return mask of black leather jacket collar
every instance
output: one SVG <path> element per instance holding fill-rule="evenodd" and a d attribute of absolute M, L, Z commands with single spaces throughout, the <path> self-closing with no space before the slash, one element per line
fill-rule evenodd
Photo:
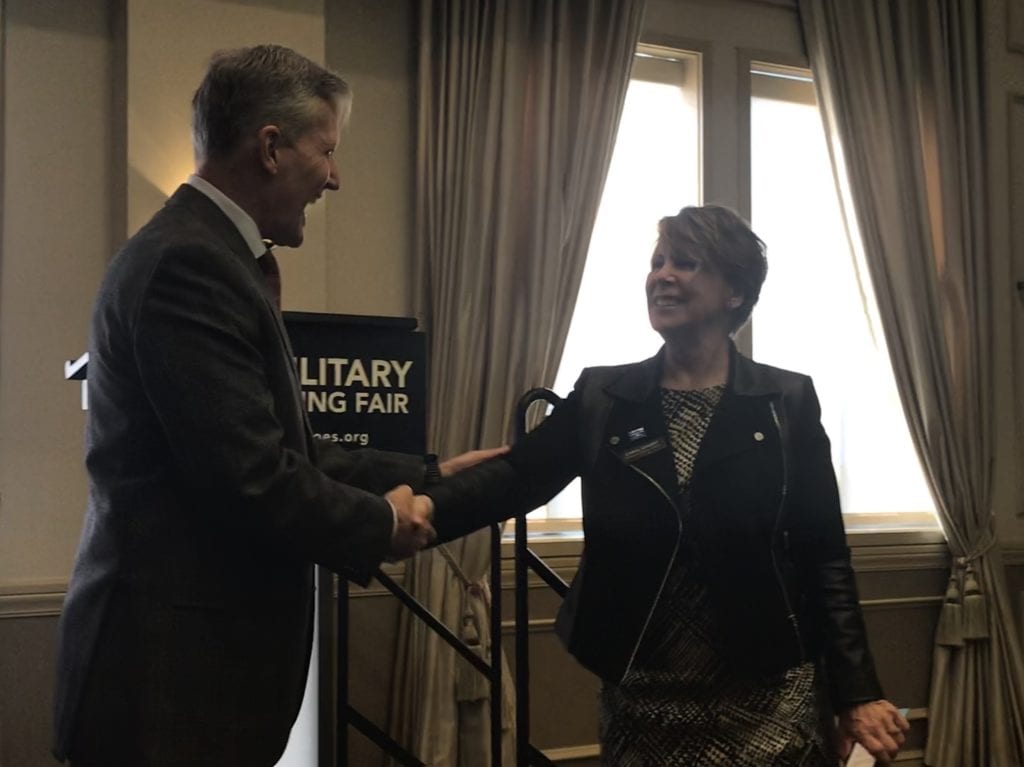
<path fill-rule="evenodd" d="M 621 375 L 607 384 L 604 389 L 610 396 L 639 403 L 646 401 L 658 391 L 664 362 L 665 348 L 664 345 L 654 356 L 639 363 L 621 368 Z M 734 343 L 730 343 L 730 364 L 727 388 L 730 392 L 742 396 L 779 395 L 782 390 L 777 378 L 769 373 L 770 368 L 757 364 L 739 353 Z"/>

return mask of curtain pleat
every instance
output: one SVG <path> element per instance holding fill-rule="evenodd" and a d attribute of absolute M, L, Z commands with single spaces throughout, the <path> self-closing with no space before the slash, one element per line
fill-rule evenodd
<path fill-rule="evenodd" d="M 430 338 L 428 441 L 442 455 L 508 442 L 514 403 L 528 389 L 553 382 L 568 329 L 611 154 L 643 14 L 644 0 L 421 0 L 416 228 L 417 313 Z M 487 689 L 478 673 L 413 618 L 402 615 L 390 725 L 395 737 L 425 762 L 439 766 L 484 767 L 490 764 Z M 412 559 L 406 567 L 406 588 L 465 639 L 475 642 L 486 659 L 490 642 L 488 612 L 489 531 L 484 531 Z M 508 730 L 504 763 L 511 764 L 512 732 Z M 503 703 L 508 722 L 512 714 L 510 695 Z"/>
<path fill-rule="evenodd" d="M 929 736 L 924 762 L 935 767 L 1024 765 L 1024 662 L 1010 607 L 992 507 L 992 468 L 995 452 L 993 397 L 998 362 L 993 345 L 993 279 L 987 234 L 980 19 L 977 0 L 799 0 L 802 23 L 834 164 L 847 169 L 850 191 L 847 215 L 856 217 L 903 408 L 953 556 L 951 577 L 936 636 L 929 704 Z"/>

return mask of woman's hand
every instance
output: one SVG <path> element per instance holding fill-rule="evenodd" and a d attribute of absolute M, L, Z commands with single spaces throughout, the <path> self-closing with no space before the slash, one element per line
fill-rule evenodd
<path fill-rule="evenodd" d="M 909 722 L 892 703 L 886 700 L 878 700 L 853 706 L 840 713 L 838 727 L 838 746 L 839 756 L 843 761 L 848 757 L 855 741 L 860 744 L 881 764 L 889 766 L 905 741 L 905 734 L 909 729 Z"/>
<path fill-rule="evenodd" d="M 464 469 L 469 468 L 484 461 L 504 454 L 509 451 L 509 446 L 503 446 L 496 448 L 482 449 L 469 451 L 446 460 L 439 464 L 440 473 L 442 477 L 448 477 Z"/>

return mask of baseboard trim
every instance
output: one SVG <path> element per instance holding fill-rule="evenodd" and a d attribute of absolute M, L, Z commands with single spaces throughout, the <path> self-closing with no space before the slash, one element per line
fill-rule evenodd
<path fill-rule="evenodd" d="M 924 751 L 920 749 L 910 749 L 908 750 L 902 751 L 893 759 L 894 763 L 904 763 L 909 762 L 918 765 L 922 765 L 923 761 Z"/>
<path fill-rule="evenodd" d="M 584 759 L 594 759 L 600 756 L 600 744 L 585 744 L 576 746 L 564 747 L 543 750 L 543 754 L 550 760 L 555 763 L 567 762 Z M 922 762 L 924 753 L 922 749 L 909 749 L 899 753 L 893 762 L 900 763 L 913 762 L 918 764 Z"/>
<path fill-rule="evenodd" d="M 63 590 L 53 592 L 21 594 L 0 594 L 0 619 L 45 617 L 55 617 L 60 616 L 65 594 Z"/>
<path fill-rule="evenodd" d="M 56 616 L 60 614 L 66 590 L 66 580 L 49 579 L 35 582 L 0 584 L 0 619 Z M 887 552 L 883 555 L 855 557 L 855 570 L 892 570 L 940 568 L 944 565 L 948 567 L 948 554 L 944 563 L 942 552 L 918 546 L 897 552 L 904 557 L 903 565 L 897 564 L 896 552 Z M 866 609 L 933 606 L 941 602 L 942 596 L 916 596 L 903 598 L 863 600 L 862 605 Z M 1024 567 L 1024 545 L 1012 544 L 1002 549 L 1004 564 L 1008 567 Z M 349 598 L 391 596 L 386 588 L 375 581 L 367 588 L 350 587 Z M 575 558 L 563 556 L 554 558 L 555 569 L 563 578 L 570 579 L 575 572 Z M 401 585 L 404 581 L 404 563 L 384 566 L 385 572 Z M 514 588 L 511 561 L 503 561 L 503 590 Z M 529 588 L 547 588 L 546 584 L 531 571 L 528 582 Z M 909 566 L 906 560 L 908 556 L 911 560 Z"/>
<path fill-rule="evenodd" d="M 556 763 L 585 759 L 592 759 L 600 757 L 600 745 L 596 743 L 592 744 L 585 744 L 573 746 L 547 749 L 543 749 L 543 753 L 547 758 Z"/>
<path fill-rule="evenodd" d="M 944 595 L 924 595 L 920 596 L 865 599 L 860 600 L 861 607 L 866 610 L 907 608 L 936 607 L 941 605 L 944 599 Z"/>
<path fill-rule="evenodd" d="M 528 620 L 527 624 L 529 633 L 542 633 L 554 631 L 556 622 L 554 618 L 534 618 Z M 515 632 L 515 620 L 503 620 L 501 623 L 502 635 L 513 635 Z"/>
<path fill-rule="evenodd" d="M 1011 566 L 1015 567 L 1024 566 L 1024 545 L 1017 544 L 1003 547 L 1003 558 L 1005 566 Z"/>
<path fill-rule="evenodd" d="M 0 593 L 0 619 L 13 618 L 56 616 L 60 614 L 66 591 L 56 589 L 48 591 L 26 588 L 20 593 Z M 862 607 L 866 610 L 907 608 L 908 607 L 934 607 L 940 604 L 944 597 L 938 595 L 862 600 Z M 349 592 L 349 598 L 390 597 L 390 593 L 377 583 L 376 587 L 365 589 L 352 588 Z M 554 626 L 554 619 L 541 618 L 529 620 L 530 632 L 551 631 Z M 511 632 L 514 625 L 513 621 L 503 621 L 503 633 Z"/>

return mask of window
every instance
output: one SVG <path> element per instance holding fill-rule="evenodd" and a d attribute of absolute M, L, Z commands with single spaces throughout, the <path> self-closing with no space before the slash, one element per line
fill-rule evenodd
<path fill-rule="evenodd" d="M 822 406 L 822 420 L 830 439 L 847 525 L 935 527 L 934 506 L 913 446 L 896 390 L 866 268 L 856 266 L 851 243 L 857 231 L 846 233 L 810 71 L 755 64 L 751 74 L 751 226 L 768 245 L 769 275 L 750 323 L 754 358 L 812 375 Z"/>
<path fill-rule="evenodd" d="M 865 270 L 854 267 L 809 71 L 756 63 L 750 74 L 750 193 L 753 228 L 768 244 L 769 274 L 748 331 L 755 359 L 812 375 L 822 404 L 848 526 L 876 529 L 936 528 L 934 510 L 900 407 L 881 332 L 873 318 L 873 295 Z M 701 165 L 700 54 L 642 46 L 637 53 L 615 147 L 576 306 L 554 390 L 565 396 L 584 366 L 631 362 L 654 354 L 662 339 L 649 328 L 643 287 L 658 218 L 702 201 Z M 565 529 L 580 513 L 578 482 L 530 517 L 548 519 L 548 529 Z"/>
<path fill-rule="evenodd" d="M 657 218 L 700 200 L 700 135 L 699 104 L 700 60 L 699 55 L 642 45 L 634 60 L 616 142 L 590 245 L 579 294 L 553 391 L 567 396 L 583 367 L 632 361 L 655 354 L 662 340 L 648 325 L 644 286 L 656 233 Z M 531 516 L 552 519 L 578 518 L 580 514 L 578 479 L 554 500 Z"/>
<path fill-rule="evenodd" d="M 580 371 L 587 366 L 628 362 L 655 353 L 662 341 L 649 327 L 644 287 L 656 234 L 656 219 L 700 200 L 699 108 L 699 56 L 644 47 L 635 57 L 613 154 L 590 245 L 578 298 L 554 389 L 562 395 L 570 391 Z M 609 311 L 609 300 L 615 301 L 614 311 Z"/>

